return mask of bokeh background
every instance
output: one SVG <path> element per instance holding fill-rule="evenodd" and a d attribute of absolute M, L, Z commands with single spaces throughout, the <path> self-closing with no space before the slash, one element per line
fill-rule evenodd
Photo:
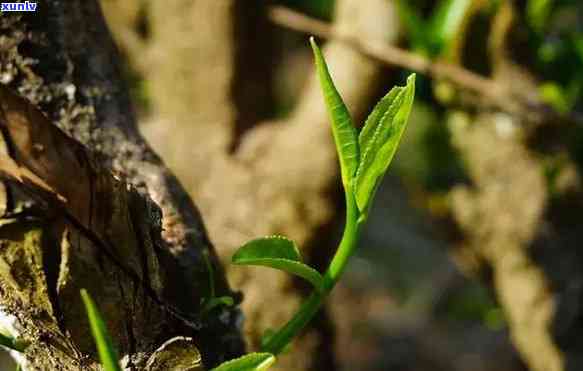
<path fill-rule="evenodd" d="M 343 203 L 334 150 L 307 39 L 313 33 L 322 45 L 333 76 L 359 126 L 380 97 L 412 72 L 418 72 L 416 99 L 408 129 L 381 189 L 358 251 L 336 291 L 314 325 L 277 364 L 279 370 L 504 371 L 563 371 L 583 369 L 583 262 L 579 248 L 583 245 L 581 164 L 583 160 L 583 2 L 576 0 L 195 0 L 101 0 L 103 10 L 123 60 L 124 74 L 143 133 L 182 181 L 200 209 L 212 241 L 225 264 L 231 285 L 244 294 L 245 332 L 251 348 L 257 347 L 262 333 L 290 317 L 308 288 L 280 272 L 228 267 L 229 257 L 240 244 L 256 236 L 280 233 L 298 241 L 311 263 L 323 268 L 333 252 L 343 226 Z"/>
<path fill-rule="evenodd" d="M 573 335 L 580 317 L 581 278 L 579 252 L 581 228 L 576 216 L 580 208 L 581 120 L 579 116 L 583 78 L 583 7 L 579 1 L 539 0 L 522 1 L 486 0 L 381 0 L 183 1 L 172 2 L 103 0 L 104 12 L 124 58 L 127 78 L 145 135 L 191 191 L 209 228 L 211 238 L 225 262 L 240 243 L 259 234 L 283 233 L 297 240 L 313 263 L 324 267 L 339 238 L 343 222 L 342 199 L 335 159 L 307 39 L 310 34 L 320 36 L 333 76 L 359 124 L 378 98 L 413 71 L 419 74 L 415 105 L 405 137 L 381 190 L 357 255 L 314 330 L 301 339 L 279 365 L 280 369 L 403 370 L 567 370 L 580 335 Z M 260 333 L 283 322 L 292 312 L 306 288 L 281 273 L 228 268 L 231 284 L 246 295 L 243 306 L 249 343 L 256 347 Z M 556 326 L 559 310 L 574 318 Z"/>

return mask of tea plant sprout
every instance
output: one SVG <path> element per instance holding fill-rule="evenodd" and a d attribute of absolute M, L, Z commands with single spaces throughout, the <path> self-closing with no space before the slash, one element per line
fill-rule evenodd
<path fill-rule="evenodd" d="M 281 329 L 264 337 L 261 352 L 248 354 L 220 365 L 211 371 L 255 371 L 266 370 L 274 363 L 276 358 L 305 327 L 315 315 L 339 279 L 356 248 L 361 230 L 367 220 L 374 196 L 391 162 L 405 128 L 413 103 L 415 87 L 415 74 L 409 77 L 405 86 L 394 87 L 377 104 L 358 133 L 347 108 L 335 87 L 321 51 L 312 37 L 310 41 L 314 54 L 316 67 L 331 124 L 339 160 L 346 205 L 346 220 L 342 239 L 328 268 L 324 274 L 303 263 L 298 247 L 292 240 L 282 236 L 271 236 L 252 240 L 243 245 L 232 257 L 233 264 L 271 267 L 299 276 L 313 285 L 313 291 L 295 314 Z M 87 307 L 93 334 L 97 342 L 99 355 L 106 371 L 118 371 L 117 358 L 99 314 L 87 294 L 83 292 L 83 298 Z"/>
<path fill-rule="evenodd" d="M 338 281 L 356 247 L 361 230 L 367 219 L 375 193 L 394 155 L 405 128 L 414 98 L 415 74 L 409 76 L 406 86 L 393 88 L 388 94 L 381 99 L 367 119 L 359 134 L 356 130 L 348 110 L 335 87 L 321 51 L 312 37 L 310 41 L 314 54 L 317 71 L 332 126 L 332 130 L 338 155 L 346 204 L 346 222 L 341 242 L 325 274 L 321 275 L 312 268 L 301 262 L 301 257 L 295 243 L 281 236 L 273 236 L 254 240 L 242 246 L 233 257 L 233 263 L 241 265 L 261 265 L 283 270 L 303 278 L 312 284 L 314 290 L 291 320 L 265 340 L 262 351 L 276 355 L 281 352 L 315 315 L 325 299 Z"/>

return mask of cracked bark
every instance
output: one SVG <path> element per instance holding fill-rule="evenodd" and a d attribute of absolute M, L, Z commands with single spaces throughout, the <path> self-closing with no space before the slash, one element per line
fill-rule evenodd
<path fill-rule="evenodd" d="M 32 342 L 25 354 L 29 369 L 95 369 L 95 355 L 78 289 L 86 287 L 98 303 L 128 367 L 141 370 L 155 349 L 175 335 L 193 337 L 207 367 L 241 353 L 243 348 L 237 325 L 240 312 L 236 310 L 221 310 L 202 320 L 197 316 L 200 300 L 207 292 L 209 277 L 202 253 L 209 250 L 219 295 L 231 294 L 197 210 L 177 180 L 145 142 L 137 129 L 125 87 L 120 78 L 116 52 L 96 1 L 45 1 L 35 14 L 2 14 L 0 21 L 0 73 L 3 83 L 40 108 L 47 118 L 5 89 L 1 95 L 3 144 L 2 161 L 4 211 L 0 228 L 1 258 L 0 302 L 5 311 L 17 316 L 22 337 Z"/>

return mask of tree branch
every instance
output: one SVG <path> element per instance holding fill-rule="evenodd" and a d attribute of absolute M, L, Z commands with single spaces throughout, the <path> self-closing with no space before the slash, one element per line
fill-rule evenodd
<path fill-rule="evenodd" d="M 431 60 L 425 57 L 374 39 L 364 38 L 359 35 L 347 34 L 337 31 L 327 23 L 310 17 L 282 6 L 275 6 L 270 9 L 269 16 L 274 23 L 299 32 L 312 34 L 323 38 L 337 40 L 346 44 L 365 55 L 388 65 L 402 67 L 434 78 L 447 80 L 463 90 L 478 94 L 486 102 L 479 102 L 482 106 L 486 103 L 500 110 L 513 114 L 517 114 L 532 121 L 539 122 L 543 120 L 566 120 L 579 125 L 583 125 L 583 116 L 577 113 L 571 113 L 566 117 L 558 113 L 542 102 L 536 92 L 516 90 L 506 83 L 482 76 L 455 64 Z"/>

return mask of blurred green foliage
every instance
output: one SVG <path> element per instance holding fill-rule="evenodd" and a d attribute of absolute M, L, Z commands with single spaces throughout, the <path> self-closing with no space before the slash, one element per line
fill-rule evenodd
<path fill-rule="evenodd" d="M 577 108 L 581 103 L 581 96 L 583 88 L 583 2 L 574 0 L 528 0 L 525 15 L 529 30 L 529 46 L 535 55 L 535 68 L 544 81 L 541 85 L 541 96 L 557 110 L 563 114 Z"/>
<path fill-rule="evenodd" d="M 436 57 L 447 53 L 461 26 L 464 18 L 468 11 L 471 4 L 471 0 L 444 0 L 438 1 L 436 5 L 427 18 L 422 17 L 421 10 L 413 6 L 413 2 L 405 0 L 397 0 L 399 18 L 405 29 L 408 38 L 411 44 L 412 49 L 429 57 Z"/>
<path fill-rule="evenodd" d="M 481 323 L 492 330 L 497 330 L 502 329 L 505 325 L 504 315 L 501 309 L 492 297 L 491 293 L 487 289 L 480 285 L 478 285 L 474 282 L 466 281 L 464 285 L 443 302 L 439 312 L 447 319 L 458 321 L 477 321 Z"/>

